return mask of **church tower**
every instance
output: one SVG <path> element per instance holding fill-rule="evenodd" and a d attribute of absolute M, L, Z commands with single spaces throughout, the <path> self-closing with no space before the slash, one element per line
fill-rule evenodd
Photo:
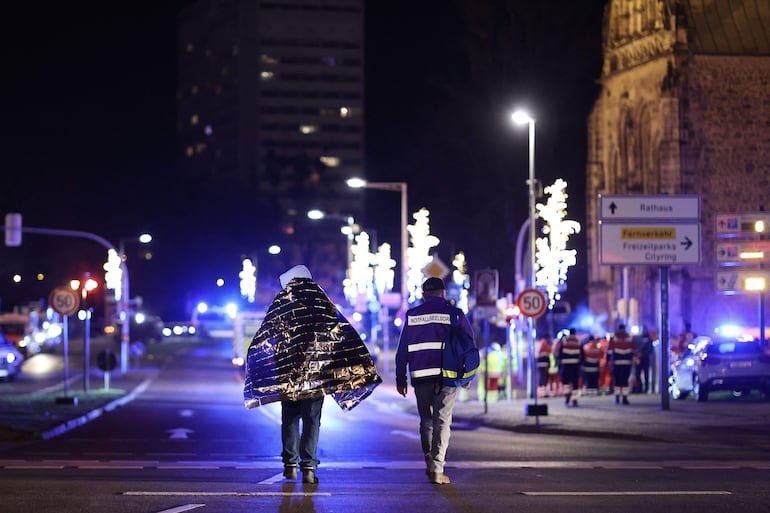
<path fill-rule="evenodd" d="M 669 314 L 671 333 L 678 333 L 688 321 L 699 334 L 707 334 L 722 323 L 735 322 L 757 327 L 757 294 L 723 295 L 715 290 L 715 219 L 718 214 L 770 209 L 770 4 L 765 0 L 610 0 L 604 9 L 603 62 L 600 93 L 588 121 L 587 204 L 589 306 L 596 315 L 609 314 L 607 329 L 614 329 L 619 322 L 657 327 L 660 313 L 658 265 L 607 266 L 599 264 L 598 194 L 677 194 L 698 195 L 701 199 L 701 263 L 697 265 L 670 265 Z"/>

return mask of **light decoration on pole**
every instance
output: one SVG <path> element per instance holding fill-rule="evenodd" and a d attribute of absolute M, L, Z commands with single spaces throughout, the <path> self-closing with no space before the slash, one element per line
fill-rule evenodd
<path fill-rule="evenodd" d="M 358 299 L 363 295 L 369 300 L 374 298 L 373 282 L 374 274 L 372 266 L 375 262 L 375 257 L 370 251 L 370 238 L 367 232 L 362 232 L 354 237 L 354 243 L 350 246 L 351 258 L 349 266 L 349 279 L 345 280 L 344 287 L 344 293 L 350 304 L 354 306 L 358 304 Z"/>
<path fill-rule="evenodd" d="M 405 314 L 408 304 L 408 268 L 406 264 L 408 260 L 407 254 L 408 238 L 407 226 L 408 198 L 408 186 L 406 182 L 369 182 L 360 178 L 352 178 L 346 181 L 348 187 L 357 188 L 365 188 L 394 191 L 399 191 L 401 198 L 401 221 L 400 225 L 401 239 L 401 257 L 400 261 L 401 273 L 401 306 L 402 314 Z M 386 345 L 385 349 L 387 354 L 388 349 Z"/>
<path fill-rule="evenodd" d="M 379 247 L 375 255 L 374 278 L 375 287 L 379 295 L 381 295 L 392 290 L 394 286 L 395 274 L 394 270 L 396 262 L 391 255 L 391 245 L 388 243 L 382 243 Z"/>
<path fill-rule="evenodd" d="M 561 299 L 560 292 L 566 282 L 568 268 L 576 264 L 576 250 L 567 249 L 567 243 L 570 236 L 580 232 L 581 226 L 579 222 L 565 219 L 567 206 L 566 201 L 568 196 L 565 191 L 567 184 L 563 179 L 557 179 L 552 186 L 546 187 L 543 191 L 549 196 L 546 204 L 537 204 L 538 216 L 546 222 L 542 232 L 547 236 L 538 238 L 536 242 L 536 256 L 538 269 L 536 273 L 536 285 L 545 288 L 549 300 L 548 309 L 552 308 L 557 300 Z"/>
<path fill-rule="evenodd" d="M 122 280 L 123 276 L 122 261 L 121 257 L 115 249 L 109 248 L 107 254 L 107 260 L 103 266 L 105 273 L 105 287 L 114 291 L 114 296 L 116 301 L 120 301 L 122 296 Z"/>
<path fill-rule="evenodd" d="M 244 258 L 242 261 L 242 269 L 239 273 L 239 278 L 240 290 L 241 296 L 247 298 L 248 303 L 254 303 L 256 294 L 256 285 L 257 281 L 256 277 L 257 269 L 252 260 L 248 258 Z"/>
<path fill-rule="evenodd" d="M 467 262 L 463 252 L 459 252 L 452 261 L 452 265 L 456 268 L 452 272 L 452 281 L 459 289 L 459 295 L 456 306 L 467 313 L 469 310 L 469 275 L 467 272 Z"/>
<path fill-rule="evenodd" d="M 421 286 L 424 279 L 423 270 L 433 260 L 430 250 L 438 245 L 440 241 L 438 238 L 430 233 L 429 212 L 426 208 L 422 208 L 413 214 L 414 224 L 407 226 L 408 233 L 411 235 L 412 246 L 407 248 L 407 262 L 408 266 L 407 277 L 407 286 L 409 298 L 409 302 L 414 302 L 422 297 L 422 291 Z"/>

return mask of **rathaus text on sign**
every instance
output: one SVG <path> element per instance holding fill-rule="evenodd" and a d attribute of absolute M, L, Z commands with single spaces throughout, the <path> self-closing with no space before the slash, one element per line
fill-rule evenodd
<path fill-rule="evenodd" d="M 679 220 L 698 221 L 700 217 L 700 198 L 696 195 L 599 195 L 599 219 L 606 221 L 614 220 L 618 221 L 625 220 L 637 221 L 652 220 Z"/>

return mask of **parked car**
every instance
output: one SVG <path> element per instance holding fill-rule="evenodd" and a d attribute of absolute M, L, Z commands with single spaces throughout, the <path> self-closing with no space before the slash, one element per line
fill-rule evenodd
<path fill-rule="evenodd" d="M 22 363 L 24 359 L 22 355 L 10 341 L 7 341 L 0 333 L 0 379 L 7 380 L 11 380 L 20 372 Z"/>
<path fill-rule="evenodd" d="M 691 392 L 697 401 L 707 401 L 710 392 L 720 390 L 732 391 L 737 395 L 747 395 L 753 390 L 760 390 L 770 400 L 770 353 L 754 339 L 745 340 L 738 338 L 715 338 L 702 336 L 696 338 L 681 357 L 672 363 L 669 381 L 669 392 L 672 399 L 685 399 Z"/>
<path fill-rule="evenodd" d="M 130 327 L 130 335 L 133 342 L 135 340 L 147 343 L 161 342 L 163 338 L 163 330 L 165 325 L 163 321 L 159 316 L 151 315 L 146 315 L 142 313 L 137 313 L 132 319 Z"/>

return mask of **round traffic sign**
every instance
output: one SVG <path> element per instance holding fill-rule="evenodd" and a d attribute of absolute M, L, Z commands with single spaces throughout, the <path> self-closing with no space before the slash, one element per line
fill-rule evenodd
<path fill-rule="evenodd" d="M 75 313 L 79 307 L 80 303 L 80 299 L 76 291 L 66 287 L 56 287 L 51 293 L 49 297 L 49 305 L 58 313 L 62 315 L 70 315 Z"/>
<path fill-rule="evenodd" d="M 115 354 L 109 349 L 105 349 L 98 355 L 97 360 L 97 365 L 102 371 L 109 372 L 113 370 L 117 367 L 117 358 Z"/>
<path fill-rule="evenodd" d="M 536 289 L 526 289 L 521 292 L 517 299 L 517 303 L 522 314 L 528 317 L 538 317 L 543 314 L 546 308 L 546 299 L 544 294 L 540 291 Z"/>

